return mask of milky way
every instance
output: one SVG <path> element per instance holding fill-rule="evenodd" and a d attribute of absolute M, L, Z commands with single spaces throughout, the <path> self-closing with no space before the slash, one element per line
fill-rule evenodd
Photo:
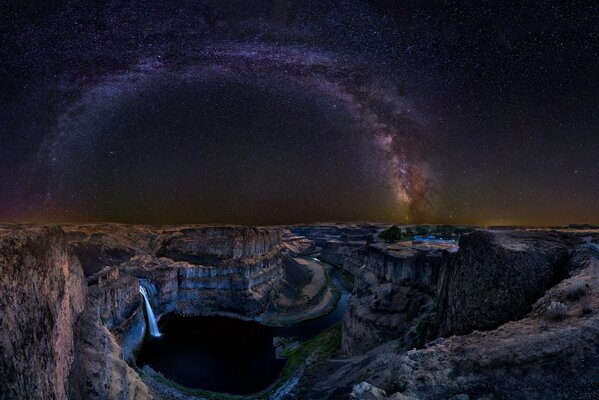
<path fill-rule="evenodd" d="M 277 47 L 244 43 L 232 45 L 207 45 L 202 52 L 203 59 L 183 68 L 165 65 L 159 58 L 142 60 L 128 72 L 105 76 L 84 90 L 76 101 L 69 103 L 59 117 L 56 128 L 43 142 L 35 159 L 36 167 L 49 183 L 44 195 L 43 207 L 50 209 L 63 207 L 69 196 L 75 198 L 83 194 L 76 188 L 84 178 L 79 175 L 88 169 L 77 166 L 82 153 L 93 152 L 107 133 L 92 126 L 102 124 L 101 120 L 136 101 L 135 94 L 150 90 L 154 86 L 200 81 L 214 83 L 233 80 L 242 85 L 255 85 L 267 87 L 274 92 L 294 87 L 306 92 L 305 97 L 324 98 L 340 107 L 329 109 L 329 113 L 344 113 L 350 116 L 347 128 L 368 138 L 379 151 L 371 153 L 372 165 L 380 169 L 381 184 L 389 186 L 395 194 L 397 211 L 407 221 L 422 220 L 429 202 L 427 195 L 428 178 L 422 155 L 416 145 L 419 134 L 417 113 L 411 109 L 409 100 L 397 94 L 392 85 L 385 86 L 364 61 L 350 60 L 344 55 L 323 52 L 307 47 Z M 106 168 L 101 164 L 93 164 L 92 168 Z M 359 71 L 359 76 L 353 76 L 351 71 Z M 163 182 L 166 187 L 170 187 L 168 180 Z M 366 147 L 357 151 L 369 151 Z M 78 182 L 74 188 L 70 182 Z M 90 207 L 89 203 L 84 203 L 83 207 Z M 107 156 L 115 155 L 113 150 Z M 378 114 L 377 109 L 385 111 Z"/>
<path fill-rule="evenodd" d="M 598 44 L 595 18 L 599 13 L 597 5 L 495 7 L 450 2 L 436 5 L 397 2 L 339 1 L 210 2 L 111 1 L 100 4 L 82 1 L 10 3 L 1 18 L 4 27 L 1 72 L 5 87 L 0 98 L 0 219 L 14 221 L 109 221 L 156 223 L 228 223 L 259 224 L 341 220 L 497 224 L 599 222 L 598 142 L 595 130 L 599 123 Z"/>

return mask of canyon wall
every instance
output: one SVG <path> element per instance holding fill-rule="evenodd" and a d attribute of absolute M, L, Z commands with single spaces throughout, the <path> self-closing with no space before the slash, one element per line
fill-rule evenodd
<path fill-rule="evenodd" d="M 457 253 L 451 247 L 413 243 L 386 244 L 373 240 L 370 227 L 353 234 L 350 228 L 303 229 L 318 239 L 326 259 L 356 276 L 353 290 L 343 322 L 342 357 L 330 362 L 301 385 L 310 399 L 347 397 L 353 386 L 364 379 L 398 398 L 405 395 L 425 400 L 465 395 L 475 399 L 495 392 L 510 393 L 511 398 L 540 398 L 550 394 L 544 387 L 554 388 L 557 398 L 565 398 L 569 388 L 584 397 L 599 385 L 599 355 L 593 343 L 599 332 L 599 269 L 597 237 L 582 241 L 576 234 L 542 231 L 478 231 L 461 237 Z M 0 301 L 0 398 L 65 399 L 152 399 L 152 393 L 129 363 L 146 330 L 139 284 L 147 286 L 152 306 L 158 316 L 171 312 L 198 315 L 222 314 L 257 319 L 271 306 L 271 291 L 277 288 L 293 294 L 296 287 L 286 288 L 294 282 L 308 283 L 311 274 L 300 274 L 293 268 L 285 268 L 287 257 L 311 254 L 317 249 L 313 240 L 281 228 L 207 227 L 66 226 L 62 228 L 9 225 L 0 227 Z M 566 311 L 556 316 L 550 307 L 558 301 Z"/>
<path fill-rule="evenodd" d="M 437 281 L 443 258 L 443 250 L 436 248 L 426 248 L 391 246 L 380 243 L 369 245 L 366 250 L 355 250 L 352 256 L 360 258 L 365 252 L 365 264 L 356 272 L 353 292 L 343 321 L 342 342 L 342 349 L 345 354 L 360 354 L 392 339 L 398 339 L 399 348 L 409 349 L 419 344 L 422 326 L 418 326 L 421 316 L 432 313 Z M 345 265 L 357 263 L 345 260 Z"/>
<path fill-rule="evenodd" d="M 545 399 L 594 398 L 599 382 L 599 350 L 594 344 L 599 336 L 599 247 L 599 235 L 595 232 L 519 231 L 478 231 L 462 237 L 458 252 L 442 252 L 431 274 L 415 260 L 407 264 L 396 264 L 397 273 L 388 274 L 387 264 L 392 252 L 387 246 L 376 245 L 368 248 L 375 253 L 371 263 L 369 258 L 357 275 L 350 306 L 344 320 L 344 350 L 349 356 L 326 363 L 305 385 L 310 388 L 303 398 L 318 399 L 345 398 L 355 387 L 355 396 L 368 386 L 383 399 Z M 406 323 L 406 314 L 401 313 L 410 302 L 418 302 L 419 295 L 411 290 L 415 287 L 426 288 L 425 307 L 414 307 L 416 324 Z M 419 346 L 415 349 L 404 345 L 413 328 Z M 372 312 L 380 316 L 368 324 L 361 320 Z M 425 272 L 406 273 L 405 268 L 410 265 Z M 369 336 L 377 339 L 368 343 Z M 357 385 L 365 380 L 368 385 Z"/>
<path fill-rule="evenodd" d="M 77 260 L 69 255 L 64 233 L 58 227 L 1 227 L 0 232 L 0 316 L 0 397 L 4 399 L 67 399 L 68 378 L 74 356 L 74 324 L 85 306 L 86 290 L 82 270 Z"/>
<path fill-rule="evenodd" d="M 436 316 L 438 324 L 438 336 L 469 333 L 475 330 L 488 330 L 511 320 L 518 320 L 531 310 L 532 305 L 549 289 L 564 279 L 568 262 L 571 256 L 575 241 L 573 237 L 553 232 L 522 231 L 517 233 L 480 231 L 460 238 L 460 251 L 446 259 L 438 286 L 439 305 Z"/>
<path fill-rule="evenodd" d="M 239 227 L 204 227 L 185 229 L 164 235 L 155 255 L 137 256 L 119 266 L 121 272 L 140 278 L 154 289 L 150 294 L 151 301 L 158 315 L 174 311 L 184 315 L 232 315 L 245 318 L 254 318 L 266 311 L 270 291 L 279 281 L 283 273 L 283 264 L 284 250 L 279 229 Z"/>
<path fill-rule="evenodd" d="M 0 347 L 2 354 L 0 373 L 0 398 L 65 399 L 150 399 L 152 395 L 137 373 L 126 361 L 133 362 L 133 353 L 145 335 L 145 320 L 139 288 L 141 283 L 148 288 L 150 302 L 157 316 L 172 312 L 187 315 L 228 315 L 255 319 L 268 309 L 270 292 L 284 275 L 283 261 L 287 254 L 298 255 L 315 250 L 313 241 L 277 228 L 223 227 L 150 227 L 109 224 L 55 227 L 29 227 L 10 225 L 0 227 L 0 288 L 5 295 L 0 301 Z"/>
<path fill-rule="evenodd" d="M 396 245 L 374 243 L 346 254 L 337 250 L 337 257 L 345 257 L 343 264 L 354 271 L 365 251 L 364 265 L 356 274 L 354 292 L 344 319 L 343 349 L 346 354 L 359 354 L 391 339 L 397 339 L 399 348 L 405 350 L 423 345 L 427 341 L 437 337 L 468 333 L 474 330 L 488 330 L 508 321 L 518 319 L 530 311 L 533 303 L 548 289 L 563 279 L 574 239 L 566 235 L 550 232 L 496 232 L 478 231 L 461 237 L 457 253 L 422 244 Z M 339 249 L 336 243 L 331 249 Z"/>

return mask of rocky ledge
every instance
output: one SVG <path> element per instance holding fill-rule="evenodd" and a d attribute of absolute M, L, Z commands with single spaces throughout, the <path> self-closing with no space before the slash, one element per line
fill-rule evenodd
<path fill-rule="evenodd" d="M 395 247 L 377 243 L 367 247 L 364 262 L 357 274 L 351 301 L 343 324 L 343 352 L 327 363 L 310 379 L 303 383 L 307 390 L 306 399 L 335 399 L 339 398 L 415 400 L 434 399 L 595 399 L 599 380 L 599 348 L 595 345 L 599 339 L 599 232 L 511 231 L 478 231 L 462 237 L 457 252 L 430 249 L 417 251 L 404 262 Z"/>

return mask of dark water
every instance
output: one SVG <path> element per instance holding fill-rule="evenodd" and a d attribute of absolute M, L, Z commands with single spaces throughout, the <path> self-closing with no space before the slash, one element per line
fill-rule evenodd
<path fill-rule="evenodd" d="M 345 311 L 349 295 L 342 287 L 334 271 L 331 275 L 333 282 L 342 292 L 342 296 L 334 311 L 327 315 L 316 319 L 299 323 L 288 327 L 272 328 L 255 322 L 223 317 L 183 317 L 172 314 L 166 315 L 160 319 L 159 326 L 162 336 L 158 338 L 146 337 L 137 355 L 137 365 L 142 366 L 147 364 L 170 379 L 187 387 L 237 394 L 255 393 L 265 389 L 275 381 L 284 366 L 285 360 L 276 360 L 273 338 L 277 336 L 290 337 L 303 341 L 312 338 L 341 320 Z"/>
<path fill-rule="evenodd" d="M 146 337 L 137 358 L 138 365 L 148 364 L 155 370 L 161 372 L 167 377 L 187 387 L 207 389 L 212 391 L 245 394 L 259 391 L 269 386 L 278 376 L 284 365 L 284 361 L 275 359 L 275 350 L 272 344 L 275 330 L 257 323 L 222 317 L 182 317 L 171 314 L 165 316 L 160 320 L 159 327 L 163 336 L 156 338 Z"/>

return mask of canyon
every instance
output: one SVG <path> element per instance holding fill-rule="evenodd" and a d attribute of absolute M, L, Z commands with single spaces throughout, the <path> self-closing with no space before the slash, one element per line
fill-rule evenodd
<path fill-rule="evenodd" d="M 338 328 L 339 336 L 324 357 L 307 350 L 294 369 L 260 393 L 244 396 L 249 398 L 362 399 L 497 399 L 594 398 L 599 382 L 599 280 L 599 230 L 476 229 L 441 240 L 412 239 L 388 244 L 377 236 L 389 225 L 336 223 L 301 226 L 244 227 L 240 226 L 147 226 L 108 224 L 44 226 L 9 224 L 0 225 L 0 342 L 0 399 L 82 399 L 219 398 L 217 394 L 193 392 L 169 383 L 157 371 L 136 365 L 136 354 L 148 331 L 140 286 L 144 287 L 154 315 L 160 320 L 165 315 L 236 318 L 274 327 L 290 326 L 329 314 L 336 306 L 341 294 L 331 280 L 332 267 L 352 292 L 340 325 L 329 329 L 313 340 L 286 343 L 282 353 L 304 348 Z"/>

